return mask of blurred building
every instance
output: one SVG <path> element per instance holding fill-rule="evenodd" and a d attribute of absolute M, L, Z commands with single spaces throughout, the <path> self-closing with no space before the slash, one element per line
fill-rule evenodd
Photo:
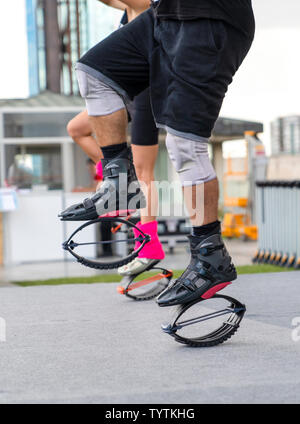
<path fill-rule="evenodd" d="M 295 115 L 295 116 L 280 117 L 271 123 L 271 141 L 272 155 L 287 154 L 291 154 L 300 153 L 300 116 Z"/>
<path fill-rule="evenodd" d="M 46 89 L 56 93 L 61 93 L 69 95 L 74 95 L 78 94 L 78 87 L 75 73 L 74 72 L 74 65 L 79 58 L 91 47 L 101 40 L 116 28 L 115 22 L 120 13 L 119 13 L 95 0 L 39 0 L 36 4 L 36 17 L 38 25 L 39 67 L 40 90 L 42 91 Z"/>
<path fill-rule="evenodd" d="M 13 187 L 17 189 L 18 206 L 16 210 L 4 213 L 3 240 L 5 264 L 22 262 L 63 259 L 64 253 L 61 247 L 61 243 L 74 227 L 74 223 L 59 225 L 57 214 L 68 205 L 78 202 L 91 194 L 71 193 L 72 189 L 77 186 L 88 186 L 90 177 L 86 168 L 86 156 L 67 134 L 66 128 L 68 121 L 84 109 L 84 102 L 79 95 L 73 65 L 85 51 L 110 33 L 117 27 L 120 14 L 94 0 L 10 0 L 5 10 L 9 22 L 17 22 L 17 28 L 8 25 L 7 31 L 11 31 L 11 39 L 6 35 L 9 40 L 7 54 L 12 50 L 18 51 L 18 44 L 22 43 L 22 52 L 9 69 L 10 73 L 15 73 L 16 87 L 10 87 L 5 99 L 0 100 L 0 187 Z M 263 127 L 261 123 L 230 119 L 220 118 L 215 127 L 211 143 L 212 156 L 217 173 L 221 180 L 223 175 L 223 159 L 222 146 L 224 141 L 242 139 L 245 131 L 263 132 Z M 164 141 L 164 132 L 160 131 L 160 152 L 156 167 L 156 179 L 173 181 L 177 176 L 168 156 Z M 43 240 L 47 240 L 47 249 L 40 249 Z M 20 78 L 24 78 L 22 91 L 18 84 Z M 0 14 L 5 9 L 0 2 Z M 21 7 L 16 11 L 16 2 Z"/>
<path fill-rule="evenodd" d="M 0 98 L 24 98 L 36 95 L 45 90 L 68 95 L 78 95 L 78 88 L 74 69 L 74 65 L 78 58 L 82 55 L 91 47 L 104 38 L 116 28 L 121 12 L 108 7 L 96 0 L 11 0 L 7 2 L 0 2 L 0 16 L 2 16 L 0 30 L 0 39 L 7 41 L 1 43 L 1 54 L 11 66 L 1 68 L 0 93 Z M 6 84 L 8 80 L 14 80 L 15 84 Z"/>
<path fill-rule="evenodd" d="M 294 116 L 280 117 L 271 123 L 271 147 L 272 155 L 269 162 L 268 171 L 268 180 L 291 180 L 300 179 L 300 115 L 292 115 Z"/>
<path fill-rule="evenodd" d="M 271 123 L 271 143 L 272 155 L 270 158 L 268 170 L 268 180 L 296 180 L 300 179 L 300 115 L 291 115 L 293 116 L 280 117 Z"/>

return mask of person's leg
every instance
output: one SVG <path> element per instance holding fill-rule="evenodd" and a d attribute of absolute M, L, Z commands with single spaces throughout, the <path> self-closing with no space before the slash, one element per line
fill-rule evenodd
<path fill-rule="evenodd" d="M 104 181 L 99 191 L 90 199 L 86 199 L 83 203 L 71 206 L 60 215 L 63 220 L 85 220 L 94 219 L 105 214 L 123 210 L 135 210 L 145 206 L 145 200 L 138 184 L 132 159 L 131 152 L 126 143 L 128 122 L 126 107 L 128 100 L 133 98 L 146 88 L 149 84 L 149 64 L 147 59 L 149 44 L 153 43 L 153 15 L 149 12 L 145 12 L 132 22 L 114 33 L 89 51 L 77 64 L 77 74 L 81 95 L 85 99 L 91 126 L 103 153 L 104 159 L 102 160 Z M 140 38 L 141 31 L 145 37 Z"/>
<path fill-rule="evenodd" d="M 192 233 L 189 237 L 191 252 L 191 261 L 184 273 L 158 297 L 159 306 L 168 306 L 187 303 L 202 296 L 208 289 L 236 279 L 236 271 L 222 239 L 220 223 L 218 219 L 218 181 L 208 157 L 207 143 L 219 114 L 223 99 L 234 74 L 243 60 L 252 41 L 222 21 L 202 19 L 189 22 L 162 22 L 158 29 L 164 54 L 156 58 L 156 66 L 163 67 L 164 81 L 172 80 L 167 89 L 159 86 L 160 81 L 156 80 L 152 83 L 152 93 L 154 114 L 158 124 L 168 130 L 167 145 L 170 157 L 181 179 L 192 225 Z M 156 102 L 154 95 L 160 91 L 166 93 L 167 101 Z"/>
<path fill-rule="evenodd" d="M 220 224 L 218 220 L 218 181 L 208 155 L 208 140 L 196 141 L 168 134 L 167 139 L 168 152 L 182 183 L 186 206 L 189 213 L 192 226 L 192 233 L 189 237 L 191 252 L 191 261 L 187 268 L 177 281 L 159 296 L 158 303 L 162 306 L 169 306 L 189 302 L 199 297 L 212 287 L 236 279 L 236 271 L 222 240 Z"/>
<path fill-rule="evenodd" d="M 85 98 L 91 125 L 101 148 L 124 143 L 127 138 L 128 115 L 125 108 L 131 100 L 144 91 L 149 85 L 149 66 L 148 57 L 151 53 L 151 46 L 153 42 L 153 28 L 154 20 L 152 11 L 146 11 L 130 23 L 115 32 L 87 52 L 77 63 L 77 76 L 82 97 Z M 102 83 L 100 88 L 95 79 Z"/>
<path fill-rule="evenodd" d="M 94 138 L 92 134 L 93 132 L 86 109 L 84 111 L 75 116 L 72 120 L 68 123 L 67 128 L 68 133 L 75 143 L 79 145 L 81 148 L 87 155 L 95 164 L 99 162 L 103 157 L 101 150 L 97 144 L 95 137 Z"/>
<path fill-rule="evenodd" d="M 127 139 L 127 129 L 128 123 L 126 107 L 123 99 L 117 91 L 106 82 L 101 80 L 101 75 L 92 75 L 88 72 L 93 72 L 93 68 L 88 68 L 80 63 L 78 63 L 76 72 L 81 96 L 85 99 L 87 108 L 87 116 L 89 127 L 95 135 L 98 144 L 103 150 L 104 158 L 106 149 L 113 146 L 126 143 Z"/>
<path fill-rule="evenodd" d="M 128 124 L 127 113 L 124 104 L 122 109 L 112 113 L 106 116 L 89 116 L 90 125 L 93 129 L 98 143 L 101 148 L 105 148 L 109 146 L 121 144 L 127 142 L 127 128 Z"/>
<path fill-rule="evenodd" d="M 163 54 L 154 57 L 153 69 L 159 68 L 162 78 L 151 81 L 151 92 L 154 115 L 159 126 L 167 130 L 167 146 L 170 158 L 182 182 L 185 201 L 193 229 L 191 234 L 210 234 L 212 230 L 219 231 L 218 212 L 218 181 L 214 170 L 210 162 L 208 152 L 208 141 L 219 112 L 226 89 L 232 75 L 231 71 L 218 68 L 223 49 L 227 40 L 223 24 L 218 22 L 213 25 L 209 19 L 188 22 L 170 21 L 162 21 L 156 29 L 156 36 L 160 41 Z M 223 81 L 215 81 L 217 72 L 222 73 Z M 222 40 L 220 46 L 215 46 L 215 40 Z M 158 92 L 163 94 L 158 98 Z"/>
<path fill-rule="evenodd" d="M 218 209 L 219 189 L 219 185 L 218 180 L 219 179 L 215 178 L 205 183 L 184 187 L 183 186 L 183 191 L 185 203 L 188 211 L 191 223 L 193 227 L 197 227 L 215 222 L 218 218 Z M 203 205 L 203 211 L 201 205 L 199 209 L 199 203 Z"/>
<path fill-rule="evenodd" d="M 137 175 L 139 181 L 143 182 L 146 188 L 146 193 L 147 205 L 145 209 L 141 209 L 141 223 L 144 224 L 156 220 L 157 213 L 158 207 L 158 195 L 156 186 L 154 182 L 155 181 L 154 170 L 157 157 L 158 153 L 158 145 L 148 146 L 132 145 L 133 159 Z"/>
<path fill-rule="evenodd" d="M 104 157 L 101 161 L 103 172 L 103 181 L 99 189 L 91 199 L 84 200 L 83 203 L 73 205 L 62 212 L 60 216 L 64 220 L 88 220 L 113 213 L 117 214 L 124 213 L 145 207 L 145 199 L 137 180 L 131 154 L 131 150 L 127 145 L 126 137 L 127 123 L 127 114 L 124 102 L 122 98 L 115 90 L 105 83 L 84 71 L 77 69 L 77 73 L 81 95 L 85 98 L 87 109 L 89 115 L 92 128 L 96 136 Z"/>
<path fill-rule="evenodd" d="M 118 269 L 118 272 L 122 275 L 130 275 L 139 273 L 149 268 L 164 258 L 163 248 L 158 237 L 158 223 L 156 219 L 158 207 L 158 195 L 155 181 L 154 170 L 159 148 L 158 147 L 158 131 L 153 116 L 150 101 L 150 97 L 149 88 L 134 99 L 132 110 L 131 143 L 134 163 L 138 180 L 143 183 L 146 190 L 144 191 L 147 204 L 146 208 L 141 209 L 141 219 L 137 226 L 145 233 L 150 235 L 151 240 L 139 254 L 137 258 L 130 263 Z M 141 245 L 137 242 L 135 248 L 137 248 Z M 138 237 L 138 231 L 134 234 Z"/>
<path fill-rule="evenodd" d="M 138 179 L 146 188 L 146 193 L 147 207 L 141 210 L 141 223 L 144 224 L 156 220 L 158 205 L 158 195 L 156 187 L 154 183 L 155 178 L 154 171 L 156 161 L 159 149 L 158 146 L 158 139 L 159 133 L 154 120 L 150 100 L 150 90 L 148 88 L 134 99 L 132 107 L 131 140 L 133 159 Z"/>
<path fill-rule="evenodd" d="M 216 221 L 218 217 L 218 206 L 219 188 L 216 174 L 209 157 L 208 148 L 208 139 L 203 137 L 197 141 L 190 140 L 186 138 L 172 135 L 173 134 L 167 133 L 166 144 L 170 158 L 179 176 L 183 189 L 184 198 L 192 226 L 196 227 L 209 224 Z"/>

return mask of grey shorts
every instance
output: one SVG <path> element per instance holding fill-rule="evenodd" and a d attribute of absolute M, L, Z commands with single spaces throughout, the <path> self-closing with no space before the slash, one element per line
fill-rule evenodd
<path fill-rule="evenodd" d="M 122 98 L 117 91 L 116 91 L 102 81 L 90 74 L 80 69 L 80 66 L 76 71 L 79 87 L 80 92 L 81 96 L 85 99 L 87 111 L 89 116 L 103 116 L 108 115 L 124 108 L 125 108 L 125 104 Z"/>

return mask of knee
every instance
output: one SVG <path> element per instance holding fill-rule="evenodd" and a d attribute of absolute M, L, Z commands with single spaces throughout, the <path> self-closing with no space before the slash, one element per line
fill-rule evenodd
<path fill-rule="evenodd" d="M 70 137 L 76 142 L 82 137 L 86 134 L 83 133 L 82 127 L 77 123 L 76 118 L 74 118 L 68 123 L 67 127 L 67 131 Z"/>
<path fill-rule="evenodd" d="M 68 123 L 67 127 L 67 131 L 70 137 L 71 137 L 75 142 L 77 138 L 78 140 L 78 129 L 76 124 L 75 123 L 74 119 L 73 119 Z"/>
<path fill-rule="evenodd" d="M 205 183 L 216 178 L 216 174 L 208 155 L 208 140 L 203 138 L 203 141 L 195 141 L 172 135 L 168 133 L 166 141 L 166 144 L 169 156 L 179 176 L 183 186 L 190 186 Z"/>
<path fill-rule="evenodd" d="M 152 168 L 145 167 L 145 164 L 139 163 L 135 163 L 135 168 L 138 180 L 141 181 L 142 181 L 147 184 L 150 184 L 154 179 L 154 169 Z"/>

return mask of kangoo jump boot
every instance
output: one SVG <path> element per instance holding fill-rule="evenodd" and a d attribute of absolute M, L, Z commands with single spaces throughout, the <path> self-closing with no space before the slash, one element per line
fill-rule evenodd
<path fill-rule="evenodd" d="M 231 258 L 224 244 L 221 235 L 219 228 L 215 233 L 204 236 L 189 236 L 191 251 L 191 261 L 184 273 L 176 280 L 170 283 L 168 287 L 158 296 L 157 300 L 158 306 L 170 306 L 188 303 L 201 297 L 207 298 L 223 288 L 233 280 L 237 279 L 237 274 Z M 204 296 L 208 293 L 207 297 Z"/>
<path fill-rule="evenodd" d="M 133 163 L 131 150 L 128 146 L 116 157 L 110 160 L 106 159 L 101 159 L 103 170 L 103 182 L 99 190 L 90 198 L 86 199 L 81 203 L 70 206 L 59 215 L 62 221 L 84 221 L 96 219 L 103 216 L 115 216 L 129 212 L 146 207 L 146 201 L 138 181 Z"/>

